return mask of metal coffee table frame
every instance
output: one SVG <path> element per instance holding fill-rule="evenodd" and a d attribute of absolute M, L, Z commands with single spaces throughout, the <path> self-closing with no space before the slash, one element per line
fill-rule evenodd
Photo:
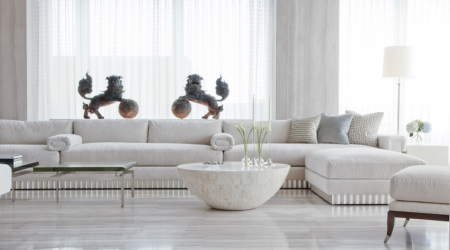
<path fill-rule="evenodd" d="M 12 202 L 15 202 L 16 195 L 15 194 L 15 181 L 14 179 L 20 176 L 22 181 L 33 181 L 37 180 L 42 181 L 56 181 L 56 202 L 59 202 L 60 181 L 104 181 L 119 180 L 121 183 L 121 207 L 124 207 L 125 174 L 131 174 L 132 178 L 131 193 L 134 198 L 134 170 L 130 169 L 137 164 L 134 162 L 125 163 L 119 167 L 108 167 L 108 164 L 92 164 L 97 166 L 92 167 L 90 164 L 80 163 L 81 164 L 73 163 L 67 165 L 81 165 L 76 167 L 64 167 L 65 164 L 53 166 L 37 166 L 39 162 L 33 162 L 26 167 L 18 168 L 15 172 L 13 168 Z M 57 172 L 53 175 L 48 177 L 36 177 L 29 174 L 38 172 L 44 173 L 48 173 Z M 116 175 L 111 177 L 107 176 L 91 176 L 94 174 L 100 174 L 111 173 L 112 171 Z M 70 176 L 70 174 L 81 174 L 83 173 L 89 173 L 90 176 L 84 176 L 80 177 Z M 33 167 L 33 171 L 26 171 L 20 172 L 22 170 Z M 62 171 L 66 169 L 72 169 L 69 171 Z"/>

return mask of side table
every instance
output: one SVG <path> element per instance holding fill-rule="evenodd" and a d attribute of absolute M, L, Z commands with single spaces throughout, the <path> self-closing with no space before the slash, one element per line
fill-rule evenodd
<path fill-rule="evenodd" d="M 422 159 L 427 162 L 427 166 L 428 165 L 449 166 L 449 146 L 443 146 L 423 145 L 409 145 L 407 148 L 407 154 L 415 156 Z"/>

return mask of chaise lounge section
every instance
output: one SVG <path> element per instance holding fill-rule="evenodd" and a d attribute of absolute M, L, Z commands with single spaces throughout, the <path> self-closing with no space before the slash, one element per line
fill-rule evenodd
<path fill-rule="evenodd" d="M 337 148 L 332 149 L 323 149 L 312 152 L 306 156 L 306 179 L 311 185 L 311 189 L 331 204 L 388 204 L 391 199 L 389 195 L 390 177 L 399 171 L 411 166 L 418 165 L 426 165 L 424 161 L 414 156 L 386 150 L 381 150 L 374 148 L 357 148 L 353 149 Z"/>

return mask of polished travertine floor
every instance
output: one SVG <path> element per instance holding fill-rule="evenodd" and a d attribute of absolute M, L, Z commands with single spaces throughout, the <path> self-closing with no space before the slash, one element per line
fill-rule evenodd
<path fill-rule="evenodd" d="M 403 220 L 397 219 L 393 235 L 387 245 L 383 243 L 386 231 L 386 218 L 387 206 L 331 206 L 309 190 L 280 190 L 275 197 L 259 208 L 252 210 L 235 212 L 214 210 L 208 207 L 194 197 L 186 190 L 136 190 L 136 198 L 131 198 L 128 191 L 124 209 L 120 207 L 119 192 L 114 190 L 100 190 L 98 191 L 61 191 L 61 203 L 54 203 L 54 191 L 18 191 L 16 204 L 12 204 L 8 195 L 2 197 L 0 204 L 0 249 L 63 249 L 67 250 L 92 249 L 295 249 L 449 249 L 448 222 L 439 222 L 411 220 L 406 228 L 402 228 Z"/>

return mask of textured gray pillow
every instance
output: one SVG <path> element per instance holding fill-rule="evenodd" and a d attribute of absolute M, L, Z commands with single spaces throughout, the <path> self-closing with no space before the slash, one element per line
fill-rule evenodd
<path fill-rule="evenodd" d="M 345 114 L 337 116 L 331 116 L 322 112 L 320 122 L 318 130 L 318 142 L 321 143 L 349 144 L 348 134 L 352 119 L 353 114 Z"/>
<path fill-rule="evenodd" d="M 348 111 L 347 109 L 346 113 L 353 114 L 353 118 L 350 127 L 348 135 L 350 145 L 351 144 L 355 144 L 366 145 L 376 147 L 378 146 L 378 131 L 382 121 L 384 114 L 383 112 L 379 112 L 363 115 L 361 115 L 353 111 Z"/>
<path fill-rule="evenodd" d="M 291 130 L 289 136 L 288 143 L 312 143 L 316 144 L 318 143 L 317 138 L 317 131 L 319 124 L 321 115 L 319 115 L 314 117 L 308 118 L 298 119 L 296 118 L 292 120 Z"/>

